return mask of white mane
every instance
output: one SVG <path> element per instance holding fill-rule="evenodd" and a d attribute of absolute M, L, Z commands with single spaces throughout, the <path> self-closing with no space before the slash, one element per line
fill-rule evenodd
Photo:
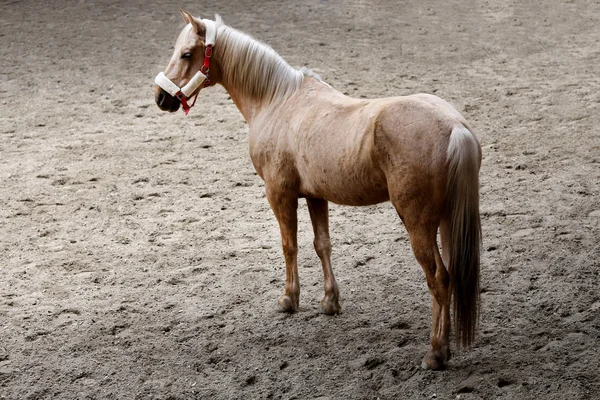
<path fill-rule="evenodd" d="M 223 24 L 219 16 L 217 16 L 217 37 L 214 51 L 218 53 L 224 80 L 245 94 L 268 101 L 288 96 L 299 88 L 304 78 L 305 73 L 292 67 L 278 54 L 270 47 L 235 29 Z"/>

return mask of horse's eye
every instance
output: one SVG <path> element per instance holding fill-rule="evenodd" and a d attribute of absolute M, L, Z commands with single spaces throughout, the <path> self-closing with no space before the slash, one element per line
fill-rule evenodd
<path fill-rule="evenodd" d="M 183 54 L 182 54 L 181 58 L 184 59 L 188 59 L 192 57 L 192 53 L 188 52 L 187 52 Z"/>

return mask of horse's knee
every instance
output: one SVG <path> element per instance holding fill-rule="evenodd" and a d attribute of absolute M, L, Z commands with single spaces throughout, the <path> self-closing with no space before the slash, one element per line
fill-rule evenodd
<path fill-rule="evenodd" d="M 283 249 L 284 253 L 291 255 L 297 254 L 298 250 L 298 249 L 297 245 L 291 244 L 287 243 L 289 244 L 283 244 Z"/>
<path fill-rule="evenodd" d="M 332 249 L 331 243 L 329 239 L 315 239 L 313 243 L 315 251 L 320 258 L 328 256 L 331 252 L 331 247 Z"/>
<path fill-rule="evenodd" d="M 282 247 L 284 255 L 287 257 L 294 257 L 296 256 L 298 252 L 298 248 L 297 244 L 291 241 L 285 241 L 285 239 L 282 243 Z"/>

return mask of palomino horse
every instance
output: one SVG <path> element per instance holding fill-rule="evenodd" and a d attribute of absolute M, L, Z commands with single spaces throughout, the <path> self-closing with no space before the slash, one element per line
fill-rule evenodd
<path fill-rule="evenodd" d="M 481 162 L 481 147 L 464 118 L 450 104 L 435 96 L 426 94 L 367 100 L 347 97 L 323 82 L 314 74 L 292 68 L 271 48 L 224 24 L 217 15 L 216 21 L 196 18 L 182 11 L 186 25 L 178 37 L 173 55 L 165 71 L 157 76 L 156 102 L 162 110 L 174 112 L 182 105 L 186 114 L 190 107 L 188 101 L 203 87 L 221 84 L 228 92 L 249 125 L 250 156 L 258 174 L 264 181 L 268 200 L 279 223 L 286 266 L 286 285 L 277 303 L 282 310 L 292 312 L 298 310 L 300 289 L 297 265 L 297 210 L 299 197 L 306 199 L 314 231 L 314 246 L 322 264 L 325 294 L 320 306 L 326 315 L 340 312 L 338 287 L 330 263 L 331 248 L 328 223 L 328 201 L 344 205 L 371 205 L 390 200 L 406 227 L 415 257 L 423 269 L 432 299 L 431 348 L 423 360 L 423 368 L 442 369 L 450 356 L 450 304 L 453 303 L 456 342 L 464 347 L 473 343 L 479 311 L 480 224 L 478 175 Z M 436 240 L 439 227 L 441 242 L 441 254 Z"/>

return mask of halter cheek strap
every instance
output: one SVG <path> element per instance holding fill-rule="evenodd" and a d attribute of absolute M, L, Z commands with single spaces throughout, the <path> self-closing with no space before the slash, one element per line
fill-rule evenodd
<path fill-rule="evenodd" d="M 177 97 L 181 102 L 184 113 L 187 115 L 189 111 L 195 104 L 199 92 L 197 92 L 191 105 L 188 104 L 188 100 L 192 93 L 202 85 L 206 87 L 210 85 L 210 80 L 207 75 L 210 69 L 210 63 L 216 39 L 216 25 L 214 21 L 204 19 L 201 21 L 205 24 L 206 30 L 206 34 L 205 43 L 206 47 L 203 65 L 182 89 L 170 80 L 162 71 L 155 78 L 155 83 L 172 96 Z"/>

